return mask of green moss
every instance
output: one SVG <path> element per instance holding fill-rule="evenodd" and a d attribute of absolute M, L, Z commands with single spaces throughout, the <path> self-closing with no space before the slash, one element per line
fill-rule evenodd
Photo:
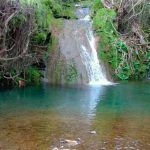
<path fill-rule="evenodd" d="M 73 83 L 77 80 L 78 74 L 75 64 L 71 64 L 71 66 L 70 64 L 67 70 L 67 74 L 66 72 L 65 79 L 66 83 Z"/>

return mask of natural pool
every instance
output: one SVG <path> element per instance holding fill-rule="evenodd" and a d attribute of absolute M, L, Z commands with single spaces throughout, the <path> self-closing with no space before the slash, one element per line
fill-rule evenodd
<path fill-rule="evenodd" d="M 75 147 L 71 147 L 70 149 L 85 150 L 98 150 L 102 149 L 111 150 L 131 149 L 148 150 L 150 149 L 150 81 L 144 82 L 124 82 L 119 84 L 108 86 L 91 87 L 87 86 L 70 87 L 54 86 L 45 85 L 34 87 L 19 88 L 8 90 L 0 90 L 0 150 L 50 150 L 54 147 L 61 147 L 60 139 L 72 139 L 81 138 L 81 143 Z M 96 131 L 96 134 L 90 134 L 89 131 Z"/>

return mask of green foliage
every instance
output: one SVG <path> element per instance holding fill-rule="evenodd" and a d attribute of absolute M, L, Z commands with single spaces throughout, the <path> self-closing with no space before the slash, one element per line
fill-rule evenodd
<path fill-rule="evenodd" d="M 45 42 L 47 35 L 51 32 L 52 28 L 52 24 L 56 22 L 58 23 L 56 24 L 60 23 L 60 19 L 55 19 L 56 16 L 56 18 L 60 18 L 64 16 L 65 16 L 69 18 L 74 18 L 75 16 L 73 10 L 74 10 L 71 4 L 66 2 L 64 3 L 63 1 L 59 0 L 39 0 L 37 6 L 36 4 L 34 0 L 30 2 L 34 5 L 36 12 L 35 11 L 36 23 L 36 31 L 33 36 L 32 39 L 32 41 L 34 45 L 42 44 Z"/>
<path fill-rule="evenodd" d="M 110 9 L 104 8 L 100 0 L 95 0 L 95 1 L 92 8 L 93 21 L 94 27 L 97 33 L 100 37 L 99 50 L 99 54 L 100 58 L 108 62 L 110 65 L 114 73 L 114 77 L 122 80 L 133 79 L 141 79 L 146 77 L 146 73 L 147 71 L 150 67 L 150 53 L 143 50 L 133 50 L 133 52 L 130 52 L 133 48 L 127 45 L 121 37 L 119 33 L 117 32 L 115 24 L 115 18 L 117 14 L 116 13 L 114 9 Z"/>
<path fill-rule="evenodd" d="M 21 30 L 22 31 L 27 30 L 26 33 L 32 33 L 27 35 L 28 37 L 24 36 L 24 34 L 22 34 L 23 38 L 19 38 L 25 40 L 29 37 L 29 47 L 27 41 L 27 53 L 33 53 L 41 59 L 47 59 L 50 53 L 49 52 L 56 48 L 56 45 L 58 45 L 58 40 L 54 39 L 52 34 L 52 30 L 53 28 L 58 29 L 55 33 L 55 34 L 59 34 L 59 29 L 59 25 L 62 24 L 62 19 L 66 19 L 75 18 L 74 9 L 74 4 L 75 0 L 9 0 L 5 2 L 9 4 L 9 1 L 16 2 L 16 4 L 14 8 L 15 11 L 16 7 L 19 9 L 18 11 L 13 18 L 10 17 L 12 21 L 9 21 L 9 25 L 7 35 L 10 40 L 14 42 L 10 42 L 10 46 L 8 45 L 9 48 L 11 48 L 13 44 L 11 43 L 17 43 L 17 42 L 10 39 L 14 39 L 15 34 L 13 33 L 18 33 L 18 35 L 19 35 Z M 32 62 L 32 60 L 28 62 L 31 66 L 26 68 L 24 72 L 24 66 L 27 64 L 23 64 L 23 62 L 19 61 L 16 64 L 17 67 L 19 64 L 18 71 L 14 71 L 10 69 L 11 67 L 7 70 L 8 74 L 11 73 L 13 77 L 14 76 L 19 75 L 19 76 L 14 78 L 14 83 L 18 83 L 19 80 L 24 79 L 22 80 L 27 80 L 26 83 L 39 83 L 41 74 L 39 70 L 35 68 L 31 67 L 34 60 L 34 57 Z M 1 77 L 4 81 L 5 80 L 3 76 L 4 76 L 6 72 L 0 70 Z M 16 52 L 17 50 L 16 45 L 14 45 L 15 49 L 13 54 L 18 53 L 18 56 L 21 52 L 20 51 Z M 30 26 L 31 24 L 30 31 L 29 32 L 28 25 L 26 29 L 24 27 L 28 22 Z M 18 43 L 19 50 L 24 50 L 23 48 L 19 47 Z M 10 9 L 10 14 L 11 16 L 11 11 L 14 12 Z M 16 55 L 12 55 L 13 58 Z M 23 46 L 26 45 L 26 44 L 22 44 Z M 25 71 L 25 78 L 23 74 L 24 74 Z M 20 36 L 16 36 L 16 37 L 20 37 Z M 10 36 L 11 34 L 12 38 Z M 11 81 L 12 82 L 13 78 Z"/>
<path fill-rule="evenodd" d="M 99 29 L 104 30 L 105 26 L 107 28 L 108 27 L 110 28 L 105 31 L 110 30 L 111 24 L 113 20 L 116 16 L 116 14 L 114 10 L 112 9 L 110 9 L 102 8 L 98 10 L 95 15 L 93 21 L 94 21 L 94 25 L 97 30 Z"/>
<path fill-rule="evenodd" d="M 94 13 L 98 12 L 96 11 L 100 9 L 103 8 L 103 6 L 101 2 L 101 0 L 95 0 L 92 7 L 92 12 Z"/>
<path fill-rule="evenodd" d="M 41 44 L 45 42 L 47 35 L 45 32 L 38 32 L 34 35 L 33 39 L 35 43 Z"/>
<path fill-rule="evenodd" d="M 64 8 L 63 10 L 63 14 L 61 15 L 65 16 L 68 16 L 68 18 L 75 18 L 76 17 L 73 10 L 75 10 L 71 7 L 67 8 L 68 9 Z"/>
<path fill-rule="evenodd" d="M 36 12 L 36 16 L 37 28 L 40 30 L 48 30 L 51 22 L 53 18 L 53 16 L 51 10 L 48 8 L 49 7 L 43 4 L 41 9 L 37 9 Z"/>
<path fill-rule="evenodd" d="M 30 66 L 26 68 L 25 71 L 25 79 L 27 84 L 40 84 L 41 78 L 41 73 L 40 72 L 37 68 Z"/>
<path fill-rule="evenodd" d="M 115 69 L 117 65 L 119 60 L 118 60 L 116 47 L 122 47 L 121 43 L 118 42 L 117 46 L 116 43 L 115 45 L 116 41 L 118 35 L 115 29 L 114 30 L 113 21 L 114 20 L 116 16 L 116 12 L 112 9 L 103 8 L 103 7 L 99 0 L 96 0 L 93 6 L 93 10 L 96 10 L 94 14 L 93 19 L 94 28 L 95 28 L 97 33 L 100 37 L 99 50 L 99 56 L 104 60 L 108 61 L 111 65 L 113 69 Z"/>
<path fill-rule="evenodd" d="M 129 65 L 126 63 L 124 64 L 119 68 L 117 73 L 116 74 L 120 79 L 125 80 L 129 79 L 129 78 L 131 74 Z"/>
<path fill-rule="evenodd" d="M 78 76 L 78 74 L 75 64 L 72 64 L 71 66 L 70 64 L 67 70 L 67 73 L 65 77 L 65 81 L 68 83 L 72 83 L 76 81 Z"/>
<path fill-rule="evenodd" d="M 145 78 L 150 67 L 150 59 L 148 55 L 149 55 L 149 52 L 145 54 L 142 53 L 144 52 L 139 51 L 139 53 L 136 53 L 135 51 L 132 63 L 133 69 L 133 76 L 137 79 L 141 79 Z"/>
<path fill-rule="evenodd" d="M 127 46 L 122 40 L 118 40 L 120 41 L 117 41 L 116 45 L 116 49 L 120 52 L 124 51 L 127 52 L 128 50 Z"/>
<path fill-rule="evenodd" d="M 22 13 L 18 13 L 11 21 L 10 24 L 12 24 L 12 26 L 16 26 L 16 27 L 20 25 L 21 24 L 25 23 L 27 19 Z"/>
<path fill-rule="evenodd" d="M 70 18 L 75 18 L 74 9 L 73 4 L 72 6 L 72 1 L 67 1 L 63 2 L 63 0 L 46 0 L 45 2 L 46 6 L 50 9 L 52 13 L 55 18 L 60 18 L 62 17 L 63 19 L 64 15 L 67 19 L 67 17 Z"/>
<path fill-rule="evenodd" d="M 7 84 L 4 86 L 18 86 L 18 84 L 20 80 L 25 81 L 26 86 L 27 85 L 40 84 L 41 80 L 41 76 L 42 76 L 40 71 L 37 68 L 30 66 L 26 68 L 21 72 L 20 76 L 19 74 L 18 74 L 16 69 L 13 69 L 9 70 L 9 73 L 8 78 L 10 74 L 12 78 L 12 80 L 8 79 L 3 77 L 3 75 L 0 75 L 0 80 L 3 80 L 0 82 L 7 82 L 4 84 Z M 7 77 L 7 73 L 5 76 Z M 7 85 L 9 83 L 11 85 Z M 1 87 L 1 83 L 0 85 Z"/>

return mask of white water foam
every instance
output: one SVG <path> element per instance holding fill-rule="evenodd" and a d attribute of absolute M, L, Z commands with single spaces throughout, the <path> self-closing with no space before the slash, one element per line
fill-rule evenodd
<path fill-rule="evenodd" d="M 87 15 L 83 18 L 79 20 L 90 21 L 91 19 L 89 15 L 88 15 Z"/>
<path fill-rule="evenodd" d="M 97 54 L 95 43 L 94 32 L 93 34 L 92 26 L 92 22 L 89 21 L 91 20 L 89 15 L 87 15 L 82 19 L 79 20 L 87 21 L 89 24 L 88 29 L 86 35 L 88 40 L 89 46 L 90 44 L 91 51 L 90 51 L 85 47 L 87 46 L 81 45 L 81 49 L 80 54 L 82 58 L 84 65 L 85 65 L 89 80 L 89 84 L 92 85 L 112 85 L 113 83 L 107 80 L 106 75 L 106 73 L 102 67 L 102 65 L 99 60 Z"/>

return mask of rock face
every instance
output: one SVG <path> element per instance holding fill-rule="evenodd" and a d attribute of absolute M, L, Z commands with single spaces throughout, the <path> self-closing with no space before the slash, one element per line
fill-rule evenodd
<path fill-rule="evenodd" d="M 46 77 L 51 84 L 63 84 L 65 79 L 64 80 L 65 73 L 67 69 L 67 67 L 65 59 L 57 47 L 54 51 L 53 49 L 53 52 L 51 52 L 50 58 L 49 58 L 47 66 L 47 70 Z"/>
<path fill-rule="evenodd" d="M 61 34 L 59 38 L 60 44 L 60 50 L 65 57 L 67 61 L 67 64 L 74 64 L 77 71 L 77 78 L 76 83 L 79 84 L 83 84 L 88 83 L 88 77 L 87 73 L 86 68 L 82 60 L 83 60 L 82 56 L 81 55 L 81 40 L 83 43 L 87 43 L 86 34 L 85 26 L 78 20 L 66 20 L 64 24 L 64 30 Z"/>

